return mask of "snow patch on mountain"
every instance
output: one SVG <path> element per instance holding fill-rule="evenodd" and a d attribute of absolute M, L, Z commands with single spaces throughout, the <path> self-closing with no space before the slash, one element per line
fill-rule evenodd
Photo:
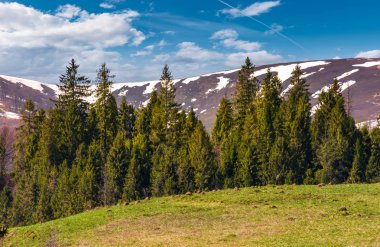
<path fill-rule="evenodd" d="M 156 80 L 154 81 L 135 82 L 121 83 L 114 83 L 112 86 L 112 90 L 115 91 L 122 89 L 124 87 L 130 88 L 141 87 L 146 87 L 144 92 L 142 93 L 144 94 L 148 94 L 152 93 L 155 88 L 155 86 L 160 82 Z M 177 82 L 180 80 L 176 80 L 173 82 Z"/>
<path fill-rule="evenodd" d="M 18 84 L 16 83 L 18 83 L 31 88 L 39 91 L 43 93 L 44 88 L 43 88 L 42 84 L 43 85 L 47 87 L 50 88 L 56 92 L 57 90 L 58 92 L 58 87 L 55 85 L 47 84 L 32 80 L 25 79 L 21 78 L 3 75 L 0 75 L 0 77 L 10 82 Z"/>
<path fill-rule="evenodd" d="M 342 92 L 356 83 L 356 81 L 352 80 L 342 83 L 343 82 L 338 82 L 339 86 L 340 84 L 341 92 Z M 323 87 L 319 90 L 312 94 L 312 98 L 318 98 L 319 96 L 322 92 L 326 92 L 330 89 L 332 85 L 328 85 Z"/>
<path fill-rule="evenodd" d="M 316 73 L 317 72 L 312 72 L 310 73 L 309 73 L 301 75 L 301 78 L 306 78 Z"/>
<path fill-rule="evenodd" d="M 344 73 L 340 76 L 335 79 L 340 80 L 349 76 L 359 71 L 359 69 L 354 69 L 354 70 Z"/>
<path fill-rule="evenodd" d="M 219 81 L 217 87 L 216 86 L 215 90 L 220 90 L 226 87 L 229 83 L 230 79 L 228 78 L 226 78 L 222 76 L 216 78 L 220 80 Z"/>
<path fill-rule="evenodd" d="M 293 84 L 289 84 L 287 88 L 284 90 L 283 91 L 281 94 L 281 96 L 285 96 L 294 86 Z"/>
<path fill-rule="evenodd" d="M 365 67 L 367 68 L 375 66 L 380 65 L 380 61 L 369 61 L 371 62 L 367 62 L 362 64 L 357 64 L 351 66 L 355 67 Z"/>
<path fill-rule="evenodd" d="M 217 78 L 219 81 L 216 87 L 217 88 L 212 89 L 208 89 L 206 93 L 205 93 L 206 95 L 212 92 L 221 90 L 226 87 L 229 83 L 230 82 L 230 78 L 225 78 L 227 77 L 219 76 L 221 77 L 217 77 Z"/>
<path fill-rule="evenodd" d="M 277 75 L 279 79 L 283 82 L 284 82 L 290 78 L 292 72 L 297 65 L 299 65 L 300 66 L 302 70 L 313 67 L 321 66 L 330 64 L 332 62 L 320 61 L 314 61 L 310 62 L 306 62 L 297 64 L 283 65 L 278 66 L 274 67 L 270 67 L 271 72 L 277 72 Z M 266 68 L 264 69 L 259 70 L 253 74 L 256 76 L 257 77 L 261 75 L 266 74 L 268 69 Z M 311 74 L 307 75 L 310 76 Z"/>
<path fill-rule="evenodd" d="M 0 116 L 3 117 L 11 119 L 20 119 L 20 117 L 17 113 L 11 112 L 2 112 L 1 114 L 0 112 Z"/>
<path fill-rule="evenodd" d="M 201 77 L 204 77 L 209 76 L 222 74 L 225 75 L 230 74 L 241 70 L 239 69 L 232 69 L 234 70 L 229 70 L 217 72 L 206 74 L 201 75 Z"/>
<path fill-rule="evenodd" d="M 184 84 L 189 84 L 190 82 L 198 80 L 201 76 L 195 76 L 197 77 L 192 77 L 184 79 L 182 82 Z"/>
<path fill-rule="evenodd" d="M 369 127 L 367 128 L 371 129 L 377 127 L 379 122 L 377 121 L 379 120 L 369 120 L 367 121 L 361 122 L 356 124 L 357 128 Z"/>

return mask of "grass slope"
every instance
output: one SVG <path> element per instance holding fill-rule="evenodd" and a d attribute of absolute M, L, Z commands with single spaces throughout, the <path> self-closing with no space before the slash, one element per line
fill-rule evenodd
<path fill-rule="evenodd" d="M 306 186 L 278 186 L 254 187 L 237 190 L 224 190 L 199 194 L 166 197 L 134 202 L 127 206 L 116 206 L 89 211 L 74 216 L 34 225 L 10 229 L 9 233 L 3 241 L 4 246 L 137 246 L 220 246 L 380 246 L 380 184 L 364 185 Z"/>

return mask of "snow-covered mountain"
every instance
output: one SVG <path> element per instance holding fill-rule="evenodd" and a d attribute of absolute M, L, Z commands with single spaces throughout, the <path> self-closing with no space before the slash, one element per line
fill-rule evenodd
<path fill-rule="evenodd" d="M 255 76 L 261 79 L 269 68 L 276 73 L 283 82 L 283 96 L 290 90 L 289 78 L 294 67 L 299 64 L 309 85 L 311 100 L 315 111 L 318 96 L 323 91 L 328 89 L 335 77 L 340 81 L 344 95 L 349 91 L 351 96 L 351 113 L 358 123 L 376 119 L 380 112 L 380 59 L 369 59 L 355 58 L 349 59 L 310 61 L 295 63 L 286 63 L 260 66 L 256 68 Z M 217 108 L 220 101 L 223 96 L 231 97 L 234 92 L 235 85 L 239 69 L 224 71 L 175 80 L 175 86 L 177 90 L 177 101 L 186 109 L 193 107 L 207 128 L 210 129 L 215 118 Z M 25 79 L 0 75 L 0 113 L 3 117 L 0 124 L 8 124 L 4 120 L 16 119 L 24 101 L 29 98 L 36 102 L 36 106 L 46 108 L 52 105 L 51 99 L 56 97 L 58 90 L 57 86 Z M 113 93 L 119 103 L 124 95 L 128 101 L 137 107 L 146 104 L 152 91 L 159 88 L 158 81 L 115 83 L 113 87 Z M 91 97 L 88 101 L 94 101 Z"/>

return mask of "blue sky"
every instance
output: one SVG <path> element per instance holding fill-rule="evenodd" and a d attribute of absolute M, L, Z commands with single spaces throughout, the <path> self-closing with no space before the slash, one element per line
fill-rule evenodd
<path fill-rule="evenodd" d="M 0 1 L 0 74 L 30 78 L 56 84 L 59 74 L 64 72 L 64 66 L 71 57 L 76 58 L 81 66 L 81 72 L 93 79 L 100 64 L 106 62 L 116 76 L 116 81 L 158 80 L 163 64 L 168 63 L 175 77 L 180 78 L 222 70 L 238 68 L 246 56 L 250 56 L 256 65 L 280 62 L 352 57 L 380 57 L 379 32 L 380 20 L 378 13 L 380 2 L 371 0 L 354 1 L 334 0 L 305 1 L 289 0 L 256 1 L 250 0 L 194 0 L 190 1 L 160 0 L 96 0 L 68 1 L 56 0 L 52 1 L 31 0 L 27 1 Z"/>

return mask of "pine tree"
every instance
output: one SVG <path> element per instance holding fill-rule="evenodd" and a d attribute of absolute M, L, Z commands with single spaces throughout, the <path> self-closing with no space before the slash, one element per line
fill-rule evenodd
<path fill-rule="evenodd" d="M 257 116 L 255 106 L 256 101 L 252 101 L 247 110 L 247 114 L 245 118 L 241 139 L 239 146 L 238 155 L 239 165 L 237 177 L 238 182 L 240 186 L 248 186 L 257 185 L 260 183 L 259 178 L 259 165 L 257 148 L 254 144 L 254 133 L 256 132 L 257 122 Z"/>
<path fill-rule="evenodd" d="M 89 146 L 87 152 L 87 160 L 86 165 L 84 171 L 85 172 L 84 177 L 86 177 L 85 181 L 82 183 L 90 183 L 90 189 L 91 193 L 88 197 L 89 204 L 92 206 L 96 206 L 101 204 L 102 200 L 102 193 L 104 186 L 104 165 L 102 162 L 102 156 L 101 147 L 97 141 L 93 140 Z M 91 179 L 86 178 L 88 177 Z"/>
<path fill-rule="evenodd" d="M 119 129 L 120 129 L 124 130 L 126 134 L 128 139 L 132 139 L 134 133 L 136 120 L 135 111 L 132 105 L 128 104 L 125 95 L 122 99 L 119 109 L 118 118 L 119 125 Z"/>
<path fill-rule="evenodd" d="M 152 157 L 152 182 L 151 180 L 152 188 L 152 193 L 156 196 L 169 195 L 178 193 L 179 189 L 179 178 L 177 173 L 179 166 L 179 158 L 174 148 L 163 143 L 156 148 L 154 153 Z"/>
<path fill-rule="evenodd" d="M 10 209 L 12 205 L 12 196 L 11 191 L 8 186 L 4 186 L 0 192 L 0 232 L 4 232 L 10 225 Z M 1 239 L 1 235 L 0 237 Z"/>
<path fill-rule="evenodd" d="M 355 145 L 355 150 L 354 157 L 351 170 L 350 175 L 348 179 L 348 182 L 353 183 L 359 183 L 364 181 L 365 177 L 365 165 L 366 167 L 365 161 L 365 157 L 364 150 L 363 150 L 361 138 L 357 138 Z"/>
<path fill-rule="evenodd" d="M 114 140 L 113 144 L 108 154 L 107 161 L 105 169 L 105 175 L 104 202 L 108 205 L 116 203 L 120 199 L 122 198 L 125 179 L 130 163 L 130 147 L 131 149 L 130 141 L 126 139 L 126 135 L 124 131 L 119 131 L 116 136 Z"/>
<path fill-rule="evenodd" d="M 173 78 L 169 69 L 168 65 L 165 65 L 162 71 L 162 74 L 160 80 L 160 84 L 161 86 L 159 94 L 159 98 L 165 110 L 165 122 L 168 123 L 170 114 L 172 109 L 178 105 L 175 102 L 175 91 L 176 91 L 174 87 Z"/>
<path fill-rule="evenodd" d="M 86 141 L 87 135 L 84 131 L 86 128 L 86 120 L 89 104 L 85 99 L 91 95 L 90 86 L 90 80 L 84 76 L 78 74 L 79 64 L 78 66 L 73 58 L 66 68 L 66 73 L 60 76 L 60 82 L 58 86 L 60 93 L 57 100 L 55 101 L 56 105 L 56 119 L 59 125 L 57 128 L 61 137 L 58 144 L 61 155 L 67 160 L 69 167 L 70 167 L 75 157 L 75 153 L 78 147 L 81 143 Z"/>
<path fill-rule="evenodd" d="M 354 147 L 354 139 L 356 132 L 355 124 L 353 119 L 347 115 L 345 108 L 344 99 L 340 92 L 340 88 L 337 81 L 335 80 L 331 88 L 326 93 L 322 93 L 319 101 L 321 105 L 315 115 L 312 126 L 315 149 L 317 154 L 318 164 L 321 168 L 317 175 L 320 182 L 329 183 L 339 183 L 343 182 L 348 178 L 353 159 Z"/>
<path fill-rule="evenodd" d="M 285 132 L 287 133 L 289 161 L 287 169 L 294 175 L 294 180 L 288 183 L 302 183 L 307 169 L 311 168 L 312 154 L 310 125 L 311 127 L 311 106 L 309 102 L 309 93 L 306 84 L 306 80 L 302 78 L 302 72 L 300 67 L 298 65 L 292 73 L 292 77 L 290 79 L 290 83 L 294 86 L 290 89 L 286 103 L 285 124 Z"/>
<path fill-rule="evenodd" d="M 257 79 L 253 76 L 255 68 L 248 57 L 247 57 L 244 64 L 239 72 L 238 78 L 236 84 L 236 88 L 234 100 L 235 118 L 235 123 L 239 130 L 243 126 L 245 117 L 246 116 L 246 112 L 250 103 L 251 103 L 253 99 L 256 95 L 258 88 L 258 83 Z"/>
<path fill-rule="evenodd" d="M 372 130 L 371 135 L 370 133 L 372 143 L 371 148 L 371 155 L 369 160 L 368 165 L 366 168 L 366 172 L 365 174 L 367 183 L 368 182 L 379 182 L 380 180 L 380 128 L 377 127 Z"/>
<path fill-rule="evenodd" d="M 14 192 L 14 198 L 11 217 L 12 219 L 12 225 L 22 225 L 34 222 L 34 214 L 36 210 L 36 206 L 38 199 L 38 170 L 36 166 L 35 157 L 38 151 L 41 132 L 40 129 L 40 125 L 43 120 L 43 112 L 37 112 L 32 101 L 27 100 L 21 113 L 21 121 L 20 126 L 17 130 L 16 140 L 14 146 L 13 168 L 15 185 Z"/>
<path fill-rule="evenodd" d="M 269 71 L 263 81 L 263 86 L 261 90 L 259 98 L 256 103 L 257 125 L 256 129 L 253 133 L 254 139 L 254 145 L 257 149 L 258 155 L 258 159 L 260 166 L 260 176 L 264 183 L 269 183 L 276 180 L 275 171 L 270 169 L 269 163 L 269 159 L 271 155 L 271 149 L 276 140 L 276 127 L 275 125 L 278 113 L 282 103 L 282 100 L 280 94 L 282 89 L 280 80 Z"/>
<path fill-rule="evenodd" d="M 99 140 L 101 144 L 101 149 L 103 153 L 103 163 L 105 163 L 107 154 L 115 136 L 117 131 L 117 121 L 118 111 L 116 101 L 111 91 L 112 89 L 112 78 L 114 78 L 110 71 L 106 66 L 106 64 L 102 64 L 97 74 L 97 86 L 95 92 L 96 99 L 95 105 L 97 120 L 97 125 L 99 136 Z"/>
<path fill-rule="evenodd" d="M 90 80 L 84 76 L 79 75 L 78 72 L 79 65 L 74 61 L 76 60 L 72 59 L 71 60 L 66 68 L 66 73 L 61 75 L 59 79 L 60 83 L 58 86 L 60 93 L 56 102 L 57 107 L 65 109 L 65 108 L 74 103 L 75 107 L 79 107 L 78 108 L 80 112 L 86 112 L 88 103 L 84 100 L 91 94 L 89 90 L 90 84 Z"/>
<path fill-rule="evenodd" d="M 150 180 L 151 166 L 149 158 L 149 151 L 148 142 L 147 137 L 139 133 L 133 141 L 133 146 L 131 154 L 131 159 L 130 164 L 127 175 L 125 179 L 124 193 L 123 198 L 128 201 L 139 199 L 146 197 L 150 195 Z"/>
<path fill-rule="evenodd" d="M 60 166 L 58 179 L 57 180 L 57 187 L 55 192 L 52 198 L 52 207 L 54 218 L 58 218 L 67 216 L 71 215 L 72 211 L 71 210 L 71 199 L 70 195 L 72 191 L 70 180 L 70 171 L 68 167 L 67 161 L 64 161 Z"/>
<path fill-rule="evenodd" d="M 224 188 L 230 188 L 239 185 L 235 183 L 235 179 L 237 172 L 237 168 L 236 166 L 238 158 L 238 154 L 237 147 L 235 143 L 237 143 L 234 139 L 230 138 L 224 140 L 221 144 L 220 159 L 220 172 L 222 176 L 224 179 L 223 184 Z"/>
<path fill-rule="evenodd" d="M 213 143 L 218 146 L 224 140 L 230 136 L 232 128 L 234 123 L 233 116 L 233 111 L 232 104 L 227 98 L 223 97 L 221 101 L 216 115 L 216 119 L 212 130 L 212 135 Z"/>
<path fill-rule="evenodd" d="M 195 185 L 196 189 L 203 190 L 208 190 L 214 187 L 215 181 L 215 174 L 216 168 L 215 164 L 214 155 L 211 142 L 202 124 L 199 121 L 190 139 L 189 146 L 189 162 L 191 167 L 194 167 L 194 173 Z"/>

